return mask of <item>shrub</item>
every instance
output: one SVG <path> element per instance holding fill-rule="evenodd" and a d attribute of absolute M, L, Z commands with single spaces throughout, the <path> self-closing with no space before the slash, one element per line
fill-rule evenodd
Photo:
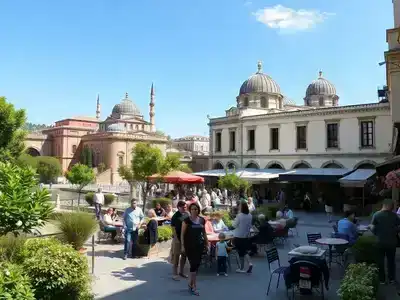
<path fill-rule="evenodd" d="M 231 217 L 229 212 L 228 211 L 224 211 L 223 210 L 219 211 L 216 211 L 220 214 L 221 214 L 222 219 L 226 226 L 231 229 L 233 227 L 232 224 L 233 221 Z"/>
<path fill-rule="evenodd" d="M 378 242 L 376 236 L 374 235 L 362 235 L 364 236 L 360 236 L 352 247 L 352 251 L 354 255 L 355 261 L 358 263 L 364 263 L 375 264 L 377 263 L 377 259 L 379 256 L 378 246 Z"/>
<path fill-rule="evenodd" d="M 152 206 L 154 209 L 157 203 L 159 203 L 164 209 L 168 204 L 172 204 L 172 200 L 169 198 L 157 198 L 152 200 Z"/>
<path fill-rule="evenodd" d="M 22 267 L 12 263 L 8 262 L 0 262 L 0 299 L 6 299 L 31 300 L 35 300 L 34 291 L 31 284 L 29 277 L 23 273 Z"/>
<path fill-rule="evenodd" d="M 54 178 L 62 174 L 62 168 L 60 163 L 58 159 L 54 157 L 44 156 L 38 156 L 40 157 L 36 157 L 37 161 L 37 171 L 40 177 L 40 181 L 46 183 L 53 182 Z"/>
<path fill-rule="evenodd" d="M 269 220 L 275 219 L 276 218 L 276 214 L 279 209 L 279 205 L 277 204 L 264 204 L 259 207 L 254 211 L 252 213 L 253 217 L 258 215 L 261 214 L 265 215 Z M 258 218 L 254 218 L 252 219 L 256 219 Z"/>
<path fill-rule="evenodd" d="M 73 246 L 77 250 L 81 249 L 90 236 L 93 235 L 98 228 L 98 222 L 94 218 L 92 214 L 84 212 L 73 212 L 61 214 L 58 218 L 59 222 L 58 226 L 62 233 L 63 240 Z"/>
<path fill-rule="evenodd" d="M 105 194 L 104 197 L 104 205 L 106 206 L 110 206 L 113 202 L 115 199 L 115 195 L 113 194 Z M 85 199 L 89 206 L 94 206 L 94 194 L 96 194 L 92 192 L 88 192 L 85 196 Z"/>
<path fill-rule="evenodd" d="M 378 270 L 375 266 L 371 265 L 367 265 L 365 262 L 360 264 L 353 264 L 348 267 L 345 274 L 344 278 L 341 283 L 338 293 L 340 299 L 345 300 L 375 300 L 376 298 L 379 283 L 378 280 Z"/>
<path fill-rule="evenodd" d="M 9 235 L 1 236 L 0 239 L 0 261 L 8 261 L 18 263 L 22 261 L 22 256 L 23 248 L 25 244 L 26 240 L 26 236 L 17 236 L 17 237 L 13 234 L 7 234 Z"/>
<path fill-rule="evenodd" d="M 53 299 L 86 299 L 90 298 L 90 280 L 88 268 L 87 258 L 76 251 L 70 245 L 66 245 L 55 239 L 35 238 L 27 241 L 25 245 L 23 267 L 27 275 L 31 278 L 31 282 L 35 291 L 35 297 L 38 299 L 48 300 Z"/>
<path fill-rule="evenodd" d="M 164 225 L 162 226 L 158 226 L 158 242 L 166 241 L 172 239 L 173 235 L 172 227 L 168 225 Z"/>

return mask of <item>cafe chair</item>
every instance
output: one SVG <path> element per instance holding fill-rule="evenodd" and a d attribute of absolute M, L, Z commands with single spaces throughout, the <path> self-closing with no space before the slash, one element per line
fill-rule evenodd
<path fill-rule="evenodd" d="M 278 289 L 280 281 L 280 277 L 282 276 L 283 278 L 283 275 L 287 267 L 281 266 L 278 252 L 276 248 L 277 247 L 271 247 L 265 251 L 266 253 L 270 275 L 269 283 L 268 286 L 267 291 L 267 295 L 269 294 L 272 278 L 274 274 L 277 274 L 278 276 L 276 289 Z M 278 267 L 274 268 L 276 269 L 271 269 L 271 264 L 277 262 Z"/>
<path fill-rule="evenodd" d="M 312 246 L 318 246 L 318 243 L 317 245 L 316 240 L 321 239 L 322 237 L 321 233 L 307 233 L 307 240 L 309 245 Z"/>

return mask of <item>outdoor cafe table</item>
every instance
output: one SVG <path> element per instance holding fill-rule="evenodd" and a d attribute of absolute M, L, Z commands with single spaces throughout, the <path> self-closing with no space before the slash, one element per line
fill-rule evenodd
<path fill-rule="evenodd" d="M 296 251 L 296 249 L 292 249 L 288 254 L 290 256 L 303 257 L 307 257 L 322 258 L 325 254 L 326 250 L 320 249 L 315 253 L 301 253 Z"/>
<path fill-rule="evenodd" d="M 340 246 L 347 245 L 349 242 L 347 240 L 338 238 L 320 238 L 315 241 L 316 243 L 321 245 L 325 245 L 329 247 L 329 267 L 331 266 L 332 260 L 332 247 L 335 246 Z"/>

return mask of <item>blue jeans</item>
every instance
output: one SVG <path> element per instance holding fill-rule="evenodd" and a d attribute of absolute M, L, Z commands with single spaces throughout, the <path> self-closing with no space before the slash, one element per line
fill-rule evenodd
<path fill-rule="evenodd" d="M 217 259 L 217 273 L 219 274 L 223 273 L 227 273 L 227 257 L 223 256 L 218 256 Z"/>
<path fill-rule="evenodd" d="M 130 242 L 132 241 L 132 257 L 134 254 L 134 248 L 136 243 L 138 239 L 138 230 L 133 231 L 125 230 L 124 250 L 124 255 L 128 255 Z"/>
<path fill-rule="evenodd" d="M 97 203 L 94 204 L 95 208 L 96 217 L 99 221 L 100 218 L 101 210 L 101 204 Z"/>

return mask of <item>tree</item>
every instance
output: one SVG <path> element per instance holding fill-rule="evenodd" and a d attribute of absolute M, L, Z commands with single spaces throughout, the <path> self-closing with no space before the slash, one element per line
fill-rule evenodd
<path fill-rule="evenodd" d="M 7 102 L 5 97 L 0 97 L 0 160 L 13 160 L 18 158 L 24 150 L 25 146 L 24 142 L 27 132 L 23 128 L 26 118 L 25 111 L 21 109 L 22 110 L 16 110 L 13 105 Z"/>
<path fill-rule="evenodd" d="M 132 199 L 133 193 L 133 189 L 136 182 L 132 169 L 125 165 L 123 165 L 118 168 L 118 172 L 121 178 L 127 181 L 130 187 L 130 199 Z"/>
<path fill-rule="evenodd" d="M 239 194 L 241 191 L 245 192 L 250 188 L 251 184 L 236 174 L 236 172 L 228 172 L 228 170 L 225 170 L 226 174 L 224 176 L 220 177 L 218 181 L 218 185 L 220 188 L 224 188 L 232 192 L 232 195 L 230 200 L 231 202 L 231 207 L 232 205 L 234 200 L 239 200 Z"/>
<path fill-rule="evenodd" d="M 40 181 L 43 182 L 47 183 L 52 182 L 54 178 L 62 174 L 62 169 L 59 160 L 53 157 L 44 156 L 34 157 L 37 161 L 37 172 L 40 176 Z"/>
<path fill-rule="evenodd" d="M 23 167 L 28 167 L 28 166 L 36 170 L 37 169 L 38 161 L 36 158 L 26 153 L 22 153 L 16 160 L 15 162 L 18 166 Z"/>
<path fill-rule="evenodd" d="M 13 233 L 16 235 L 22 232 L 29 233 L 36 227 L 42 226 L 46 220 L 48 220 L 53 210 L 53 206 L 50 201 L 50 195 L 47 189 L 40 189 L 37 182 L 35 170 L 30 167 L 20 167 L 9 162 L 0 162 L 0 235 L 5 235 L 8 233 Z"/>
<path fill-rule="evenodd" d="M 66 173 L 66 177 L 68 181 L 72 184 L 77 186 L 76 191 L 77 189 L 78 195 L 78 209 L 79 209 L 81 193 L 84 187 L 93 182 L 95 178 L 95 174 L 92 168 L 91 168 L 86 165 L 77 163 L 67 172 Z"/>
<path fill-rule="evenodd" d="M 84 147 L 81 153 L 80 161 L 81 163 L 90 167 L 93 167 L 93 152 L 88 146 Z"/>
<path fill-rule="evenodd" d="M 189 164 L 180 164 L 179 169 L 181 171 L 187 173 L 191 173 L 194 171 L 187 165 Z"/>

